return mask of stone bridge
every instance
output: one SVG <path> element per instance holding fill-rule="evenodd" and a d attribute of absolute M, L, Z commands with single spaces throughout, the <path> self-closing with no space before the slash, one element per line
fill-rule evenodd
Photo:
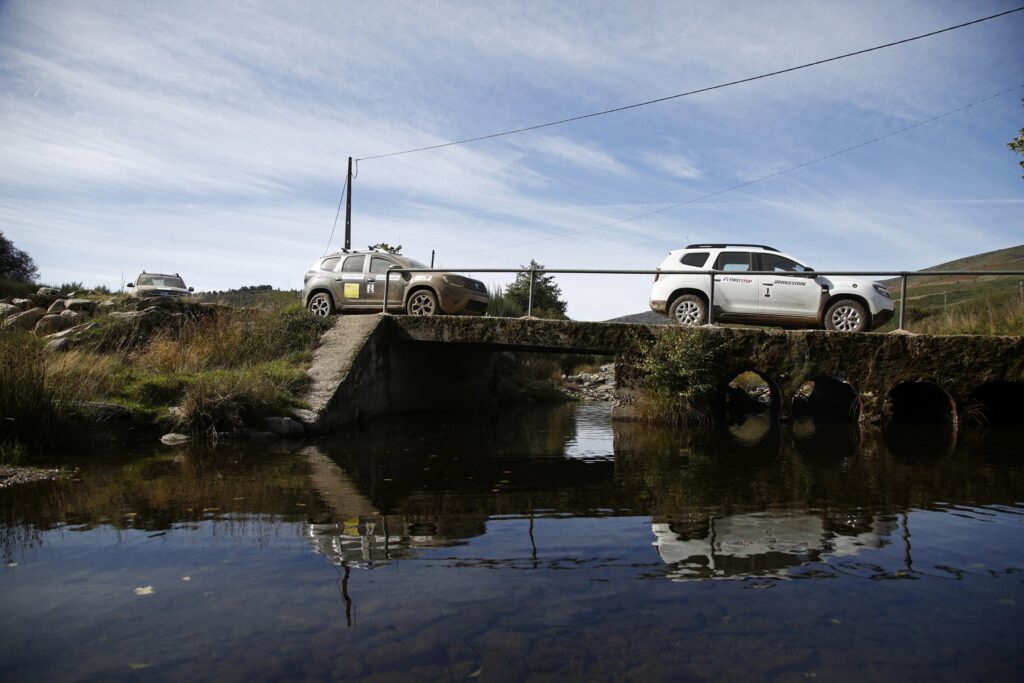
<path fill-rule="evenodd" d="M 981 421 L 1021 423 L 1024 412 L 1024 337 L 934 336 L 903 334 L 846 334 L 829 332 L 704 327 L 699 332 L 720 343 L 721 357 L 712 370 L 722 398 L 715 410 L 728 410 L 731 381 L 746 371 L 758 374 L 767 386 L 771 414 L 782 420 L 805 414 L 868 422 L 890 421 L 955 423 L 974 418 Z M 634 418 L 631 407 L 645 392 L 634 363 L 639 349 L 653 344 L 659 335 L 675 333 L 676 327 L 631 324 L 478 317 L 421 317 L 378 314 L 340 317 L 315 354 L 307 409 L 299 414 L 309 432 L 329 431 L 362 420 L 394 414 L 440 408 L 464 408 L 468 419 L 496 403 L 497 351 L 614 355 L 620 406 L 616 406 L 616 417 Z"/>

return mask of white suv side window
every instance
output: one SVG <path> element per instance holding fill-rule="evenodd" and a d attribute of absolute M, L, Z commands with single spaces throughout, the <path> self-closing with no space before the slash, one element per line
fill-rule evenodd
<path fill-rule="evenodd" d="M 792 260 L 776 254 L 761 253 L 761 270 L 779 272 L 807 272 L 808 268 Z"/>
<path fill-rule="evenodd" d="M 715 269 L 724 271 L 739 272 L 751 270 L 750 259 L 750 252 L 722 252 L 716 261 Z"/>
<path fill-rule="evenodd" d="M 682 256 L 680 263 L 687 266 L 698 268 L 704 267 L 710 254 L 709 252 L 691 252 Z"/>

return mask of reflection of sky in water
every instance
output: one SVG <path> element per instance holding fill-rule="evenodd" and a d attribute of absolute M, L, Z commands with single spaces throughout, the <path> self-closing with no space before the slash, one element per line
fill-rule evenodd
<path fill-rule="evenodd" d="M 577 460 L 598 462 L 614 460 L 613 441 L 613 428 L 609 409 L 607 404 L 580 404 L 576 410 L 576 427 L 575 434 L 567 441 L 564 453 L 566 458 Z"/>
<path fill-rule="evenodd" d="M 346 459 L 315 441 L 299 452 L 158 456 L 103 470 L 83 467 L 80 480 L 46 484 L 27 497 L 0 490 L 0 541 L 6 565 L 0 573 L 0 681 L 560 680 L 1011 680 L 1024 668 L 1018 628 L 1024 621 L 1024 520 L 1022 463 L 994 464 L 983 450 L 957 452 L 956 458 L 910 462 L 893 458 L 878 438 L 866 449 L 806 459 L 791 447 L 792 431 L 762 452 L 733 448 L 752 434 L 723 432 L 724 444 L 714 447 L 649 428 L 630 432 L 617 425 L 620 453 L 613 466 L 574 462 L 611 458 L 613 430 L 605 407 L 582 405 L 572 420 L 527 420 L 496 427 L 495 440 L 565 424 L 566 459 L 550 457 L 550 440 L 531 441 L 543 458 L 520 453 L 520 440 L 489 461 L 476 432 L 443 477 L 426 481 L 420 469 L 438 450 L 426 431 L 343 444 L 358 453 Z M 489 478 L 515 471 L 514 488 L 493 492 Z M 423 436 L 421 460 L 405 455 Z M 391 455 L 366 456 L 367 444 Z"/>

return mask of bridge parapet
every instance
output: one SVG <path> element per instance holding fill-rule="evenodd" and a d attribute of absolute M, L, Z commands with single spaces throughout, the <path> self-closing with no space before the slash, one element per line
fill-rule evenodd
<path fill-rule="evenodd" d="M 495 403 L 495 351 L 541 352 L 615 355 L 620 404 L 615 413 L 622 418 L 636 417 L 629 409 L 646 390 L 635 365 L 641 349 L 652 345 L 661 334 L 677 334 L 681 328 L 630 324 L 477 317 L 431 317 L 378 315 L 340 317 L 317 354 L 310 373 L 314 380 L 308 400 L 312 409 L 299 415 L 310 431 L 327 431 L 355 421 L 402 412 L 460 405 L 478 408 Z M 1024 337 L 940 336 L 897 334 L 849 334 L 829 332 L 705 327 L 695 331 L 716 343 L 722 352 L 712 372 L 722 392 L 738 374 L 755 371 L 772 389 L 772 405 L 777 417 L 789 418 L 797 394 L 807 380 L 846 385 L 853 394 L 861 421 L 881 421 L 891 410 L 900 387 L 932 390 L 947 406 L 948 419 L 953 422 L 971 412 L 979 392 L 997 385 L 1016 395 L 1012 419 L 1020 422 L 1024 392 Z"/>
<path fill-rule="evenodd" d="M 805 381 L 829 377 L 846 383 L 857 393 L 863 420 L 880 420 L 887 411 L 886 401 L 893 389 L 905 383 L 930 383 L 950 397 L 953 420 L 971 408 L 972 398 L 981 387 L 996 382 L 1020 383 L 1024 393 L 1024 337 L 977 336 L 969 335 L 941 336 L 904 334 L 851 334 L 822 331 L 704 327 L 699 332 L 719 341 L 724 354 L 714 373 L 723 387 L 742 372 L 754 371 L 765 379 L 775 392 L 779 415 L 788 418 L 793 400 Z M 664 326 L 527 319 L 448 317 L 433 318 L 398 316 L 391 318 L 399 339 L 462 344 L 508 350 L 574 353 L 602 353 L 616 356 L 616 373 L 620 390 L 626 393 L 641 389 L 634 363 L 638 348 L 652 344 L 659 335 L 675 333 L 679 328 Z M 618 412 L 627 417 L 628 410 Z"/>

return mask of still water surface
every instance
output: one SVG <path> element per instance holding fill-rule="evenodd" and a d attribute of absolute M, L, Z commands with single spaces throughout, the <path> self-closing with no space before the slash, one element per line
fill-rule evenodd
<path fill-rule="evenodd" d="M 382 422 L 353 433 L 314 442 L 205 449 L 152 449 L 88 462 L 73 479 L 0 490 L 0 681 L 638 680 L 901 681 L 1019 680 L 1024 660 L 1024 433 L 986 431 L 958 435 L 936 428 L 876 433 L 803 422 L 779 429 L 756 419 L 711 434 L 686 434 L 611 422 L 607 405 L 582 405 L 509 412 L 492 419 L 435 415 Z"/>

